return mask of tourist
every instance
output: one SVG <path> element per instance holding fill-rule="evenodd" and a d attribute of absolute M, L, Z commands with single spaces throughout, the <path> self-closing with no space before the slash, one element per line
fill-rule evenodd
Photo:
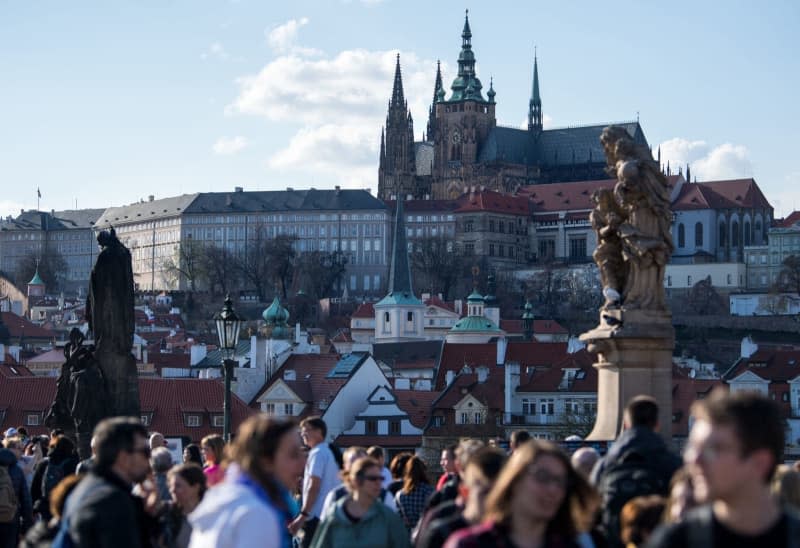
<path fill-rule="evenodd" d="M 3 488 L 0 492 L 0 511 L 3 519 L 0 523 L 0 546 L 16 546 L 20 535 L 24 535 L 33 524 L 32 507 L 31 497 L 23 471 L 18 464 L 18 457 L 21 453 L 21 442 L 18 436 L 14 435 L 3 440 L 3 448 L 0 448 L 0 484 Z"/>
<path fill-rule="evenodd" d="M 327 426 L 321 417 L 306 417 L 300 424 L 301 436 L 304 444 L 310 448 L 303 476 L 302 499 L 302 506 L 299 515 L 289 526 L 289 530 L 292 535 L 298 535 L 302 529 L 301 548 L 308 548 L 321 518 L 322 507 L 327 494 L 339 484 L 339 466 L 326 440 L 327 434 Z"/>
<path fill-rule="evenodd" d="M 707 398 L 697 401 L 692 407 L 694 422 L 684 457 L 695 486 L 701 488 L 710 503 L 693 511 L 681 522 L 657 529 L 651 537 L 649 547 L 658 548 L 699 545 L 709 548 L 735 546 L 776 547 L 795 546 L 800 538 L 800 522 L 794 513 L 781 508 L 770 490 L 770 482 L 777 466 L 782 460 L 784 445 L 784 420 L 779 404 L 754 392 L 739 392 L 730 394 L 725 390 L 715 390 Z"/>
<path fill-rule="evenodd" d="M 162 446 L 152 450 L 150 460 L 153 477 L 155 481 L 155 487 L 160 500 L 165 501 L 169 501 L 172 499 L 169 488 L 167 477 L 167 473 L 172 467 L 172 457 L 170 451 Z"/>
<path fill-rule="evenodd" d="M 369 456 L 357 460 L 353 465 L 347 478 L 350 494 L 336 503 L 320 524 L 311 544 L 312 548 L 364 547 L 373 548 L 403 548 L 409 546 L 408 532 L 399 516 L 378 500 L 382 487 L 382 477 L 380 464 Z"/>
<path fill-rule="evenodd" d="M 474 453 L 486 446 L 481 441 L 472 439 L 462 439 L 455 449 L 455 465 L 456 473 L 453 479 L 449 480 L 442 489 L 435 492 L 430 498 L 424 512 L 420 527 L 424 529 L 431 520 L 449 517 L 457 513 L 466 501 L 458 499 L 461 495 L 461 485 L 466 464 Z"/>
<path fill-rule="evenodd" d="M 149 442 L 151 452 L 158 448 L 168 448 L 168 444 L 162 434 L 158 432 L 154 432 L 150 435 Z"/>
<path fill-rule="evenodd" d="M 592 482 L 602 496 L 601 523 L 610 548 L 621 547 L 619 515 L 624 504 L 634 497 L 656 494 L 667 497 L 672 476 L 681 465 L 681 459 L 669 450 L 659 432 L 659 408 L 654 398 L 647 396 L 637 396 L 630 401 L 625 409 L 623 417 L 623 432 L 611 447 L 605 457 L 598 461 L 592 474 Z"/>
<path fill-rule="evenodd" d="M 467 462 L 462 483 L 464 504 L 459 504 L 453 515 L 431 521 L 430 524 L 421 528 L 416 544 L 416 548 L 441 548 L 449 536 L 454 532 L 479 523 L 484 518 L 486 497 L 502 469 L 505 462 L 505 454 L 497 448 L 485 447 L 474 453 Z"/>
<path fill-rule="evenodd" d="M 146 430 L 138 417 L 116 417 L 101 421 L 94 430 L 97 441 L 97 453 L 95 465 L 91 472 L 83 478 L 67 499 L 62 518 L 62 529 L 72 545 L 102 548 L 136 548 L 147 546 L 155 526 L 154 522 L 145 511 L 153 508 L 146 508 L 142 500 L 132 494 L 132 487 L 146 479 L 150 470 L 149 456 L 150 452 Z"/>
<path fill-rule="evenodd" d="M 659 524 L 664 514 L 666 499 L 658 494 L 632 498 L 624 505 L 620 514 L 620 523 L 621 539 L 625 548 L 637 548 L 643 546 L 654 530 Z"/>
<path fill-rule="evenodd" d="M 674 474 L 670 486 L 669 495 L 666 506 L 664 516 L 664 520 L 669 523 L 677 523 L 682 521 L 688 512 L 703 502 L 705 498 L 703 494 L 698 492 L 693 483 L 691 475 L 685 465 Z"/>
<path fill-rule="evenodd" d="M 79 462 L 76 468 L 75 473 L 80 475 L 85 474 L 91 471 L 95 461 L 97 449 L 97 442 L 95 437 L 91 437 L 90 444 L 91 456 Z"/>
<path fill-rule="evenodd" d="M 201 451 L 205 464 L 204 471 L 206 475 L 208 487 L 213 487 L 222 481 L 224 477 L 223 459 L 224 459 L 225 442 L 221 436 L 217 434 L 212 434 L 203 438 L 201 442 Z"/>
<path fill-rule="evenodd" d="M 51 436 L 47 457 L 41 460 L 37 466 L 32 479 L 31 490 L 31 495 L 34 511 L 39 513 L 43 520 L 47 521 L 52 517 L 49 510 L 49 499 L 52 489 L 65 477 L 74 473 L 78 463 L 74 443 L 66 436 L 55 434 L 55 437 Z M 58 428 L 52 432 L 59 432 Z"/>
<path fill-rule="evenodd" d="M 191 443 L 186 446 L 183 451 L 183 463 L 185 464 L 192 463 L 196 464 L 202 468 L 203 464 L 202 455 L 200 447 L 196 444 Z"/>
<path fill-rule="evenodd" d="M 389 485 L 387 489 L 392 496 L 393 497 L 402 488 L 405 466 L 407 462 L 413 455 L 408 452 L 402 452 L 398 454 L 391 460 L 389 468 L 393 480 Z"/>
<path fill-rule="evenodd" d="M 501 472 L 487 498 L 486 505 L 486 521 L 482 524 L 458 531 L 451 535 L 445 544 L 446 548 L 467 548 L 510 547 L 522 548 L 546 546 L 577 547 L 577 537 L 588 521 L 588 513 L 596 495 L 591 487 L 571 466 L 568 456 L 554 444 L 533 439 L 517 449 Z"/>
<path fill-rule="evenodd" d="M 50 521 L 38 521 L 28 532 L 20 545 L 21 548 L 50 548 L 54 539 L 59 532 L 64 508 L 67 498 L 82 479 L 84 477 L 74 474 L 63 479 L 53 490 L 50 500 L 50 510 L 52 517 Z"/>
<path fill-rule="evenodd" d="M 453 480 L 456 476 L 456 466 L 455 462 L 456 460 L 455 453 L 457 445 L 450 445 L 442 450 L 440 462 L 443 472 L 439 478 L 436 485 L 436 490 L 440 491 L 448 481 Z"/>
<path fill-rule="evenodd" d="M 408 461 L 405 466 L 403 487 L 395 496 L 398 511 L 409 531 L 414 531 L 426 507 L 428 500 L 435 490 L 428 482 L 425 465 L 419 457 L 413 455 Z"/>
<path fill-rule="evenodd" d="M 578 472 L 588 481 L 591 475 L 593 469 L 600 458 L 600 455 L 598 451 L 592 447 L 581 447 L 574 452 L 571 458 L 571 463 L 573 467 Z"/>
<path fill-rule="evenodd" d="M 201 467 L 193 463 L 177 465 L 171 468 L 167 474 L 171 504 L 167 505 L 162 520 L 162 544 L 171 548 L 184 548 L 188 547 L 191 534 L 191 527 L 186 517 L 199 505 L 206 491 L 206 477 Z"/>
<path fill-rule="evenodd" d="M 386 467 L 385 452 L 383 448 L 379 446 L 370 446 L 366 452 L 368 456 L 378 461 L 381 467 L 383 476 L 384 477 L 382 486 L 386 490 L 392 482 L 392 476 L 390 470 Z"/>
<path fill-rule="evenodd" d="M 349 492 L 349 485 L 347 480 L 350 470 L 355 462 L 360 459 L 368 456 L 367 450 L 363 447 L 359 446 L 351 446 L 343 452 L 343 467 L 340 473 L 343 482 L 337 487 L 329 492 L 324 501 L 321 516 L 325 517 L 333 505 L 339 500 L 347 496 Z M 378 499 L 395 511 L 397 510 L 396 504 L 393 495 L 383 487 L 381 493 Z"/>
<path fill-rule="evenodd" d="M 281 548 L 290 548 L 291 542 L 287 526 L 297 513 L 297 508 L 290 492 L 302 470 L 302 452 L 296 424 L 289 420 L 281 420 L 265 415 L 256 415 L 246 420 L 241 426 L 230 449 L 231 462 L 223 482 L 206 493 L 202 501 L 188 518 L 192 529 L 190 547 L 195 548 L 242 548 L 259 546 Z"/>
<path fill-rule="evenodd" d="M 791 466 L 782 464 L 777 467 L 771 486 L 772 492 L 782 506 L 788 507 L 800 513 L 800 472 L 795 471 Z"/>
<path fill-rule="evenodd" d="M 513 454 L 513 453 L 517 448 L 531 439 L 532 439 L 531 435 L 526 431 L 520 430 L 512 432 L 509 442 L 509 454 Z"/>

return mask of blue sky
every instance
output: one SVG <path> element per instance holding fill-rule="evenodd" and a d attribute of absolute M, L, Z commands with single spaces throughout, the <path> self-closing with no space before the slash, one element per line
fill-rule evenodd
<path fill-rule="evenodd" d="M 650 2 L 528 1 L 467 4 L 447 1 L 297 1 L 293 2 L 173 0 L 83 2 L 0 0 L 0 215 L 36 207 L 36 188 L 42 189 L 42 210 L 116 206 L 146 198 L 207 191 L 324 187 L 376 188 L 380 131 L 391 89 L 395 53 L 400 52 L 405 88 L 419 138 L 426 124 L 437 58 L 442 60 L 446 90 L 454 77 L 465 8 L 469 8 L 477 70 L 485 89 L 493 76 L 499 124 L 520 126 L 525 120 L 530 92 L 534 44 L 538 53 L 545 126 L 555 127 L 639 119 L 649 140 L 672 165 L 689 163 L 699 180 L 754 176 L 780 216 L 800 206 L 800 168 L 795 157 L 800 134 L 798 35 L 800 2 Z"/>

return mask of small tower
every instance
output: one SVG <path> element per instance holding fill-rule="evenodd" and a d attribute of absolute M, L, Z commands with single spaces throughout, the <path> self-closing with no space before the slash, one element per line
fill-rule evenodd
<path fill-rule="evenodd" d="M 45 295 L 46 284 L 42 279 L 39 274 L 38 267 L 38 262 L 37 267 L 34 275 L 32 279 L 28 282 L 27 287 L 27 295 L 30 299 L 30 297 L 44 297 Z"/>
<path fill-rule="evenodd" d="M 262 312 L 262 317 L 265 321 L 267 334 L 270 339 L 286 339 L 291 337 L 292 333 L 288 323 L 289 314 L 287 309 L 281 306 L 278 296 L 276 295 L 270 306 Z"/>
<path fill-rule="evenodd" d="M 532 95 L 529 103 L 528 124 L 528 130 L 534 132 L 538 135 L 543 130 L 542 115 L 542 104 L 539 90 L 538 67 L 538 62 L 536 52 L 534 58 L 533 80 Z"/>

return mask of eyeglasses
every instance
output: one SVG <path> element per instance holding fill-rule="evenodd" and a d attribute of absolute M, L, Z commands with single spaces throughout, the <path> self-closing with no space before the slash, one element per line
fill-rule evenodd
<path fill-rule="evenodd" d="M 546 486 L 552 484 L 564 490 L 568 488 L 569 483 L 568 478 L 562 476 L 554 475 L 543 469 L 541 468 L 534 470 L 529 470 L 528 475 L 537 483 L 543 486 Z"/>
<path fill-rule="evenodd" d="M 369 476 L 364 476 L 361 478 L 365 481 L 371 481 L 373 482 L 378 481 L 382 481 L 383 477 L 379 475 L 367 475 Z"/>

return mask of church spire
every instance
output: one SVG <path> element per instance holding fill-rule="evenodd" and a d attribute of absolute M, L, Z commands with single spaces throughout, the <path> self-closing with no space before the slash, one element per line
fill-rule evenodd
<path fill-rule="evenodd" d="M 400 61 L 400 54 L 398 53 L 397 55 L 391 103 L 390 107 L 396 107 L 401 106 L 405 109 L 406 103 L 404 98 L 404 94 L 402 81 Z"/>
<path fill-rule="evenodd" d="M 444 91 L 442 81 L 440 61 L 437 60 L 437 66 L 432 104 L 429 109 L 429 117 L 427 127 L 426 138 L 422 140 L 432 141 L 431 142 L 435 141 L 436 127 L 436 103 L 444 100 Z"/>
<path fill-rule="evenodd" d="M 385 146 L 385 134 L 383 126 L 381 132 L 380 155 L 379 161 L 379 165 L 381 168 L 385 166 L 386 153 Z"/>
<path fill-rule="evenodd" d="M 470 28 L 467 9 L 466 13 L 464 27 L 462 33 L 462 45 L 458 60 L 459 69 L 457 78 L 453 82 L 451 86 L 452 94 L 450 101 L 472 100 L 485 102 L 481 94 L 482 84 L 475 74 L 475 57 L 471 45 L 472 32 Z"/>
<path fill-rule="evenodd" d="M 408 252 L 403 206 L 404 196 L 398 194 L 397 199 L 397 205 L 390 272 L 388 295 L 401 294 L 407 298 L 413 297 L 412 280 Z"/>
<path fill-rule="evenodd" d="M 532 95 L 529 103 L 528 126 L 529 131 L 533 131 L 542 132 L 542 104 L 539 89 L 538 66 L 538 61 L 535 49 L 534 61 L 533 78 Z"/>

